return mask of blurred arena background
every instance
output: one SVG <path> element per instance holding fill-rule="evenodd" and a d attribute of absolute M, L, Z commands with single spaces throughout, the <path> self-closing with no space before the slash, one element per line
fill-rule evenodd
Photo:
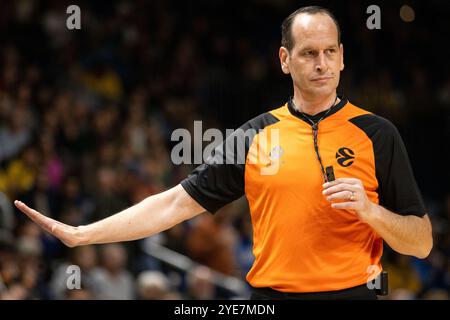
<path fill-rule="evenodd" d="M 252 263 L 251 227 L 245 201 L 238 201 L 224 208 L 215 216 L 205 214 L 154 237 L 134 242 L 69 249 L 42 231 L 13 208 L 12 200 L 20 199 L 42 212 L 72 225 L 84 224 L 106 217 L 150 195 L 174 186 L 192 170 L 193 166 L 171 164 L 171 132 L 177 128 L 192 128 L 194 120 L 202 120 L 204 128 L 235 128 L 255 115 L 285 103 L 291 93 L 291 80 L 281 74 L 278 59 L 280 36 L 279 27 L 283 18 L 300 6 L 314 4 L 330 8 L 340 21 L 345 52 L 345 64 L 340 89 L 350 100 L 394 122 L 404 138 L 419 185 L 424 196 L 433 223 L 435 244 L 431 255 L 425 260 L 399 255 L 386 248 L 383 260 L 390 277 L 390 299 L 450 299 L 450 156 L 450 50 L 447 42 L 450 37 L 450 1 L 293 1 L 289 0 L 217 1 L 75 1 L 0 1 L 0 299 L 246 299 L 247 289 L 243 280 Z M 81 30 L 67 30 L 66 7 L 76 3 L 81 9 Z M 377 3 L 381 9 L 381 30 L 368 30 L 366 7 Z M 67 266 L 74 264 L 81 267 L 81 290 L 67 290 Z M 400 16 L 400 8 L 406 4 L 413 9 Z"/>

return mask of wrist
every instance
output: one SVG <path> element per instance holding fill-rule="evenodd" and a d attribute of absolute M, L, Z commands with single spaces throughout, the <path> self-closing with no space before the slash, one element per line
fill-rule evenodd
<path fill-rule="evenodd" d="M 381 207 L 377 204 L 370 201 L 369 200 L 369 205 L 368 207 L 361 216 L 363 221 L 369 224 L 371 224 L 381 217 Z"/>
<path fill-rule="evenodd" d="M 91 234 L 89 225 L 82 225 L 77 227 L 76 232 L 75 238 L 77 239 L 76 245 L 79 246 L 87 245 L 91 244 L 90 237 L 91 239 L 90 234 Z"/>

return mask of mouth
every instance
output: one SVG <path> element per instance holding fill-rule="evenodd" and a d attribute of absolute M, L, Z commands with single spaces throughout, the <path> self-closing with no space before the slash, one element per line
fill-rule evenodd
<path fill-rule="evenodd" d="M 327 81 L 332 79 L 333 77 L 328 76 L 326 77 L 319 77 L 311 79 L 311 81 L 316 82 L 327 82 Z"/>

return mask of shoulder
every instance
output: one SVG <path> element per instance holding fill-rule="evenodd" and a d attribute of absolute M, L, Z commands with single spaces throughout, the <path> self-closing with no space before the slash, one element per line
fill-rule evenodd
<path fill-rule="evenodd" d="M 395 125 L 389 120 L 385 118 L 365 110 L 362 108 L 351 105 L 355 111 L 354 114 L 349 117 L 348 120 L 350 122 L 366 133 L 369 137 L 378 136 L 391 137 L 395 137 L 399 135 L 398 131 Z"/>
<path fill-rule="evenodd" d="M 276 109 L 265 112 L 249 120 L 240 127 L 242 129 L 257 129 L 255 130 L 263 129 L 268 126 L 272 125 L 280 121 L 281 119 L 280 112 L 278 112 L 279 109 L 283 109 L 283 107 Z"/>

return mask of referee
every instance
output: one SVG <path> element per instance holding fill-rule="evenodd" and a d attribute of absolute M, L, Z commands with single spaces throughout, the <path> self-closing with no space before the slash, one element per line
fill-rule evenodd
<path fill-rule="evenodd" d="M 253 288 L 252 299 L 275 299 L 282 298 L 305 299 L 377 299 L 376 293 L 366 283 L 380 273 L 383 240 L 398 253 L 423 258 L 427 257 L 432 247 L 431 225 L 412 172 L 405 147 L 397 130 L 390 122 L 352 104 L 347 98 L 336 93 L 344 63 L 339 25 L 332 13 L 323 8 L 314 6 L 299 9 L 286 18 L 282 24 L 282 44 L 279 51 L 282 72 L 291 76 L 293 83 L 293 95 L 284 105 L 250 120 L 240 128 L 244 130 L 254 129 L 257 133 L 250 138 L 233 133 L 218 150 L 225 151 L 228 141 L 239 140 L 245 147 L 244 163 L 221 164 L 210 159 L 198 167 L 180 184 L 170 190 L 149 197 L 134 206 L 93 224 L 75 227 L 66 225 L 42 215 L 19 201 L 15 201 L 16 206 L 38 224 L 70 247 L 82 245 L 134 240 L 150 236 L 207 211 L 213 213 L 226 204 L 244 195 L 249 202 L 254 238 L 253 250 L 255 261 L 246 279 Z M 278 131 L 279 139 L 263 144 L 262 134 Z M 278 166 L 275 174 L 262 174 L 264 168 L 274 163 Z M 254 156 L 261 149 L 267 157 L 259 162 Z"/>

